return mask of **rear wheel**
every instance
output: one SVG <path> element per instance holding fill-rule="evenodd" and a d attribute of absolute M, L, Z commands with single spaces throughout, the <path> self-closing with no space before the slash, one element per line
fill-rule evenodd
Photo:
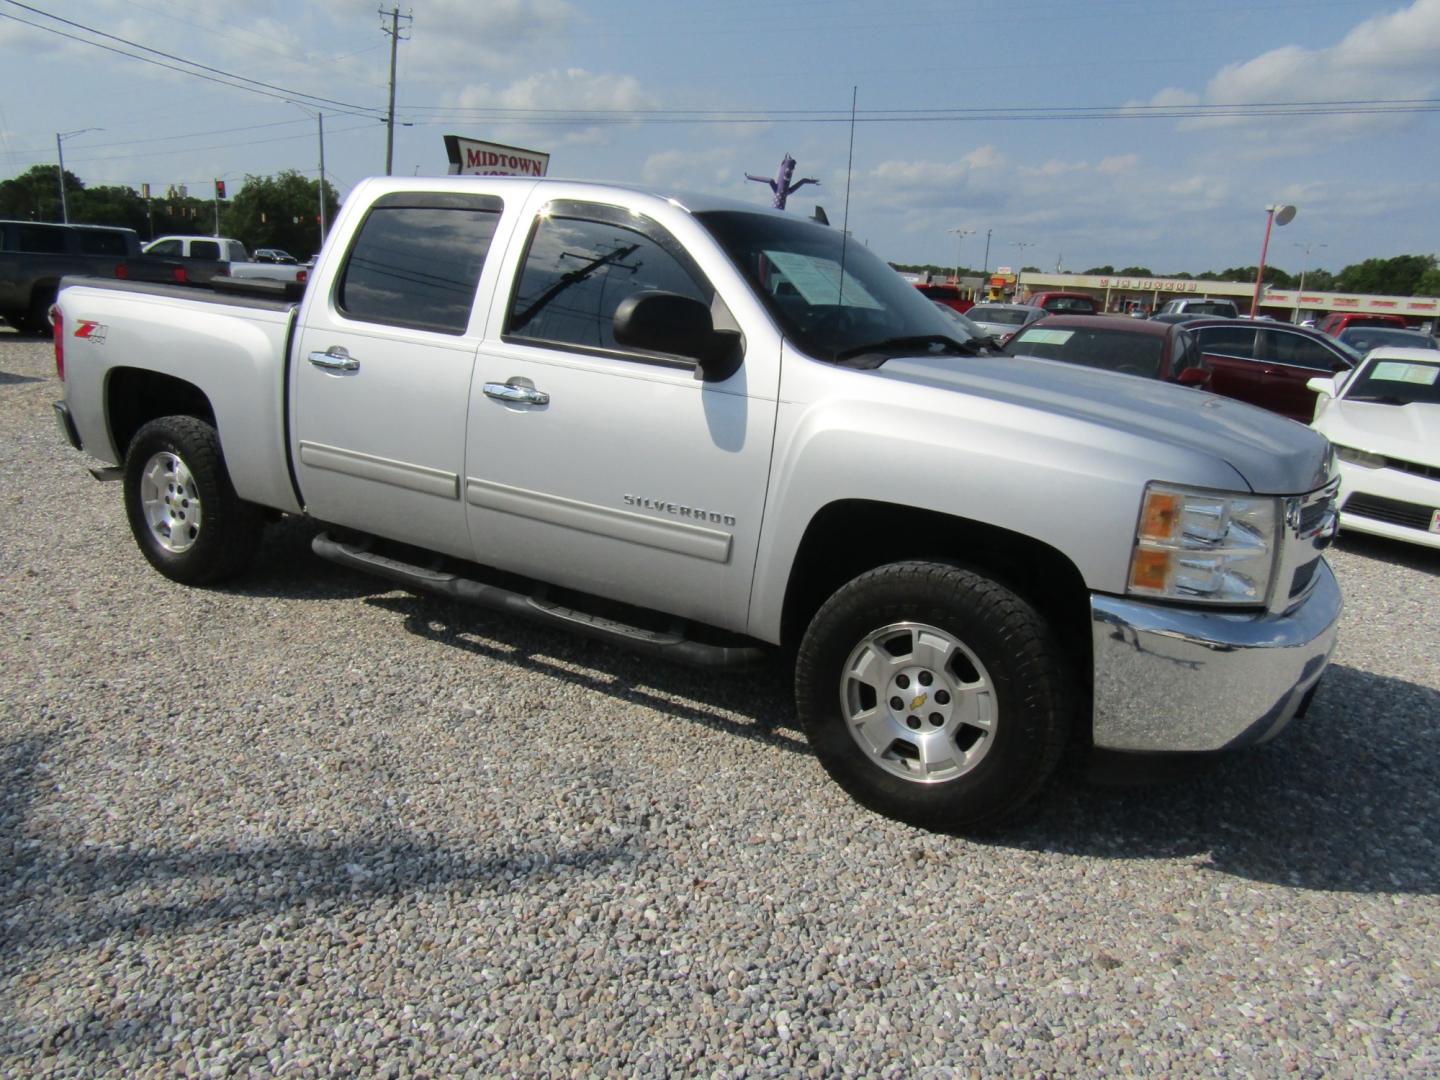
<path fill-rule="evenodd" d="M 194 585 L 210 583 L 235 575 L 251 563 L 264 528 L 262 509 L 240 499 L 232 487 L 213 425 L 190 416 L 169 416 L 149 422 L 136 433 L 127 452 L 124 471 L 124 491 L 128 520 L 138 545 L 149 563 L 171 580 Z"/>
<path fill-rule="evenodd" d="M 842 787 L 866 807 L 913 825 L 947 831 L 977 831 L 997 824 L 1035 795 L 1053 773 L 1069 731 L 1067 667 L 1045 620 L 1017 594 L 973 571 L 945 563 L 907 562 L 883 566 L 859 576 L 836 592 L 815 616 L 801 644 L 796 665 L 796 702 L 804 729 L 823 766 Z"/>

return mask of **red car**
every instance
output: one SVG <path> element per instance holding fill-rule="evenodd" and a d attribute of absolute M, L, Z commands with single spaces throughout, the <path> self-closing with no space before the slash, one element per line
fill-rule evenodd
<path fill-rule="evenodd" d="M 1317 323 L 1315 329 L 1320 332 L 1337 337 L 1343 330 L 1353 326 L 1375 326 L 1405 328 L 1409 325 L 1402 316 L 1380 313 L 1333 313 L 1326 316 Z"/>
<path fill-rule="evenodd" d="M 1349 371 L 1361 360 L 1360 354 L 1335 338 L 1306 328 L 1276 322 L 1241 319 L 1196 320 L 1182 324 L 1198 340 L 1200 350 L 1211 373 L 1208 389 L 1215 393 L 1245 401 L 1309 425 L 1314 416 L 1316 395 L 1306 384 L 1312 379 Z"/>
<path fill-rule="evenodd" d="M 956 286 L 930 283 L 918 283 L 914 286 L 928 298 L 960 313 L 964 313 L 974 306 L 974 301 L 963 298 L 961 292 Z"/>
<path fill-rule="evenodd" d="M 1034 294 L 1025 302 L 1053 314 L 1100 314 L 1100 304 L 1095 297 L 1085 293 L 1060 291 L 1047 291 Z"/>
<path fill-rule="evenodd" d="M 1116 316 L 1059 315 L 1045 317 L 1020 329 L 1006 344 L 1003 351 L 1009 355 L 1036 357 L 1195 386 L 1205 387 L 1209 375 L 1188 324 L 1162 323 Z"/>

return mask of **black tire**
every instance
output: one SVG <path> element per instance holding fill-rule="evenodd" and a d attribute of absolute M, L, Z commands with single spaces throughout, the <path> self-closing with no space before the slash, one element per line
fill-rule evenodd
<path fill-rule="evenodd" d="M 1039 792 L 1056 768 L 1070 731 L 1069 667 L 1045 620 L 1017 594 L 976 572 L 941 562 L 901 562 L 867 571 L 838 590 L 815 615 L 798 650 L 795 679 L 797 707 L 806 735 L 825 769 L 859 803 L 881 814 L 930 830 L 977 833 L 998 825 Z M 942 654 L 926 652 L 929 643 L 943 644 L 947 660 L 926 664 Z M 859 675 L 867 662 L 884 676 Z M 850 716 L 870 715 L 871 722 L 851 724 Z M 920 779 L 931 768 L 935 779 Z"/>
<path fill-rule="evenodd" d="M 190 416 L 166 416 L 143 425 L 131 441 L 124 464 L 124 496 L 129 523 L 142 554 L 160 573 L 175 581 L 192 586 L 217 582 L 242 571 L 252 562 L 263 531 L 263 510 L 236 495 L 226 470 L 216 430 L 211 424 Z"/>
<path fill-rule="evenodd" d="M 33 296 L 28 314 L 25 321 L 27 331 L 45 338 L 53 338 L 53 328 L 49 316 L 49 311 L 56 298 L 55 292 L 48 290 L 41 290 Z"/>

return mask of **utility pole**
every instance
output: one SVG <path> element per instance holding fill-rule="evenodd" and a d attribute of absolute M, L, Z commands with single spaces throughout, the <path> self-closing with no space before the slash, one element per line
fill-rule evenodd
<path fill-rule="evenodd" d="M 95 131 L 103 131 L 103 128 L 90 127 L 73 131 L 56 133 L 58 175 L 60 199 L 62 212 L 62 222 L 68 224 L 68 205 L 64 177 L 65 173 L 63 161 L 63 140 L 73 136 Z"/>
<path fill-rule="evenodd" d="M 387 137 L 385 175 L 392 175 L 395 95 L 397 48 L 403 32 L 400 27 L 400 20 L 413 21 L 413 14 L 400 15 L 398 6 L 389 11 L 379 8 L 379 15 L 389 17 L 390 23 L 388 29 L 382 21 L 381 30 L 391 37 L 390 57 L 389 92 L 386 124 L 387 128 Z"/>
<path fill-rule="evenodd" d="M 988 279 L 988 257 L 990 248 L 992 229 L 987 229 L 984 262 L 982 273 Z"/>
<path fill-rule="evenodd" d="M 320 242 L 319 246 L 323 246 L 326 233 L 325 179 L 323 113 L 317 113 L 319 141 L 319 232 Z"/>
<path fill-rule="evenodd" d="M 960 252 L 965 236 L 973 234 L 976 230 L 963 228 L 956 228 L 948 230 L 951 234 L 957 235 L 957 259 L 955 275 L 955 282 L 958 289 L 961 271 Z"/>

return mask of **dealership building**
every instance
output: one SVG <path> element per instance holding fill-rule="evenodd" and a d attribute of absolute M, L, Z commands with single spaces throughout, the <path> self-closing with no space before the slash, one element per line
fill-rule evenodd
<path fill-rule="evenodd" d="M 1013 290 L 1014 299 L 1022 302 L 1034 293 L 1059 290 L 1090 293 L 1103 303 L 1104 311 L 1125 313 L 1136 310 L 1153 313 L 1169 300 L 1184 297 L 1202 298 L 1211 297 L 1232 299 L 1243 314 L 1248 314 L 1254 294 L 1254 282 L 1215 281 L 1171 278 L 1021 272 L 1013 286 L 1006 282 L 1004 288 Z M 1321 317 L 1334 311 L 1402 315 L 1412 327 L 1435 331 L 1440 328 L 1440 298 L 1416 296 L 1404 297 L 1272 288 L 1267 286 L 1260 295 L 1258 314 L 1293 323 Z"/>

